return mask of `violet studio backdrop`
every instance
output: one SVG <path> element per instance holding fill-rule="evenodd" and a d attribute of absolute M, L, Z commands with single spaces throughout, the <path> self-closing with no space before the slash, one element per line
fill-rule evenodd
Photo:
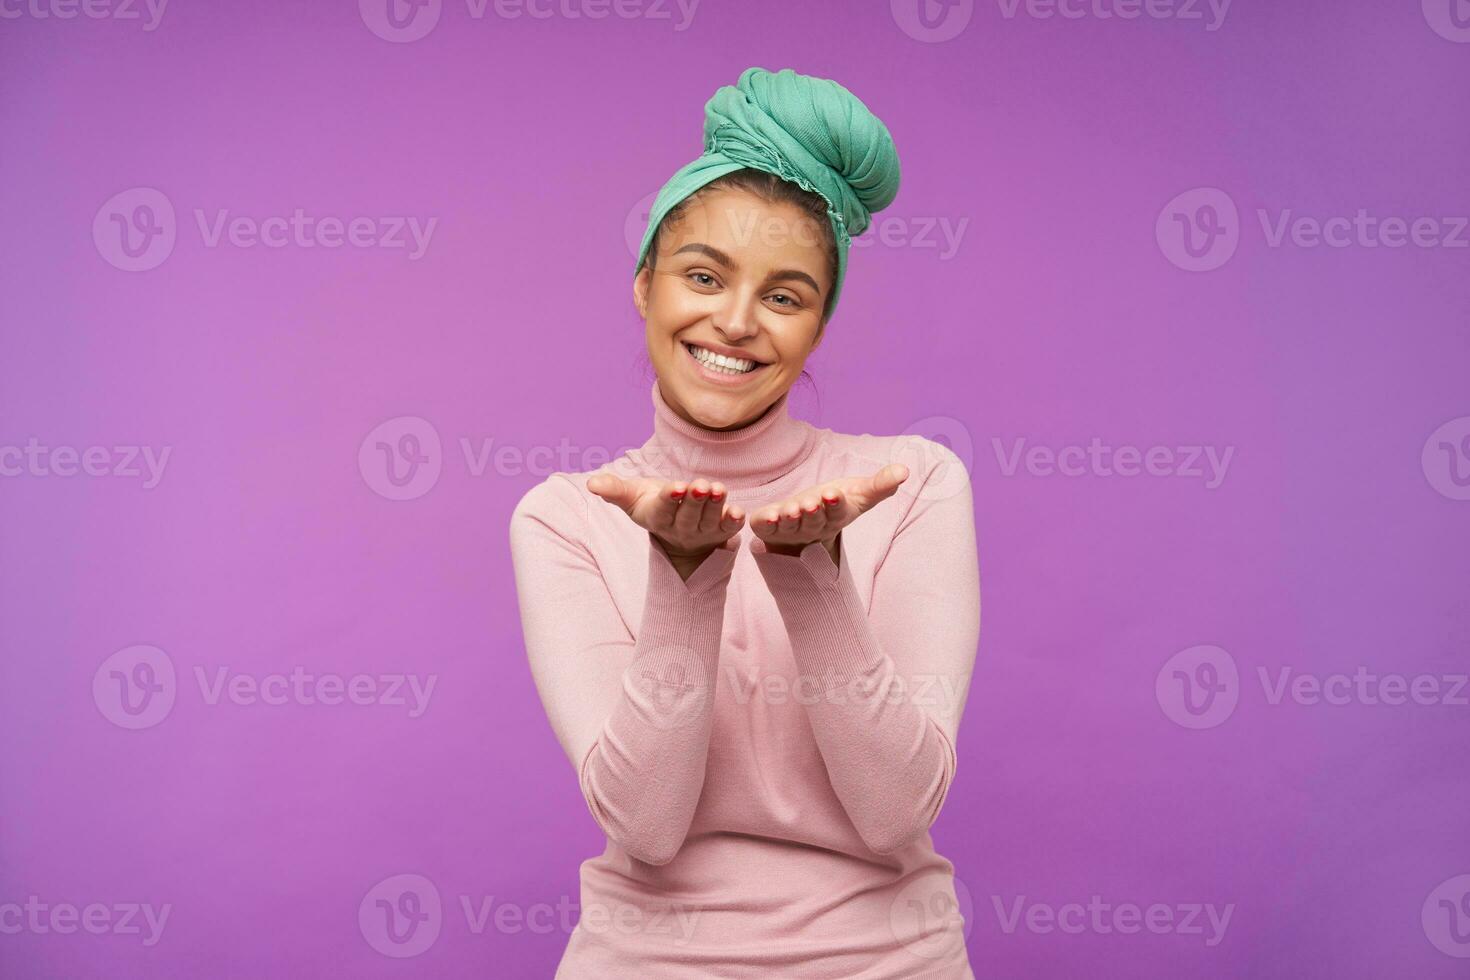
<path fill-rule="evenodd" d="M 792 412 L 826 428 L 944 439 L 971 468 L 984 619 L 953 789 L 932 833 L 955 867 L 979 977 L 1447 977 L 1470 970 L 1466 669 L 1470 522 L 1469 233 L 1470 12 L 1461 0 L 1015 3 L 740 2 L 523 5 L 245 2 L 90 7 L 26 0 L 0 21 L 0 468 L 0 976 L 15 977 L 550 977 L 576 919 L 578 865 L 603 843 L 545 719 L 525 662 L 506 538 L 511 507 L 550 471 L 591 469 L 650 434 L 651 406 L 630 282 L 641 211 L 668 175 L 698 154 L 703 101 L 751 64 L 836 78 L 892 129 L 905 171 L 898 200 L 855 245 L 843 299 Z"/>

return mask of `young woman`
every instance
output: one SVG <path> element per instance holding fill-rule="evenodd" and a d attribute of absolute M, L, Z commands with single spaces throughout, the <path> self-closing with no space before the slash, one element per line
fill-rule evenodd
<path fill-rule="evenodd" d="M 955 776 L 955 739 L 979 637 L 979 589 L 971 490 L 963 466 L 950 450 L 923 437 L 856 435 L 818 429 L 787 414 L 787 394 L 823 335 L 841 286 L 849 243 L 896 194 L 900 167 L 890 134 L 854 95 L 831 80 L 751 67 L 706 105 L 705 154 L 675 174 L 656 199 L 635 272 L 634 292 L 653 369 L 653 433 L 645 445 L 595 473 L 556 473 L 522 497 L 511 520 L 510 537 L 527 652 L 540 697 L 608 847 L 581 868 L 581 915 L 556 974 L 562 980 L 690 978 L 970 978 L 951 862 L 935 852 L 929 832 Z"/>

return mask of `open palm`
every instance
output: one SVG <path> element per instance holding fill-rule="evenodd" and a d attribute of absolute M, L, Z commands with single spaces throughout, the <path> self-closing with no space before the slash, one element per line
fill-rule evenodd
<path fill-rule="evenodd" d="M 763 506 L 751 514 L 752 532 L 761 539 L 768 551 L 794 555 L 813 542 L 822 542 L 832 553 L 840 531 L 882 501 L 893 495 L 910 474 L 907 465 L 888 464 L 871 476 L 838 478 L 815 486 L 777 503 Z"/>
<path fill-rule="evenodd" d="M 702 556 L 720 547 L 737 551 L 739 544 L 738 533 L 745 520 L 741 508 L 727 502 L 728 492 L 722 483 L 701 478 L 690 481 L 668 481 L 644 477 L 627 479 L 605 472 L 589 477 L 587 488 L 606 501 L 619 507 L 639 526 L 653 534 L 670 557 L 687 558 Z"/>

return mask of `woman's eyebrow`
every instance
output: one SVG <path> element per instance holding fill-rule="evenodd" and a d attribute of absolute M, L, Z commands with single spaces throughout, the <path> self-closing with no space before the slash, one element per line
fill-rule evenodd
<path fill-rule="evenodd" d="M 807 283 L 818 296 L 822 295 L 822 290 L 814 279 L 806 273 L 799 270 L 789 269 L 785 270 L 778 270 L 770 274 L 767 278 L 767 282 L 782 280 L 798 280 Z"/>
<path fill-rule="evenodd" d="M 687 252 L 696 252 L 705 254 L 717 262 L 731 269 L 737 269 L 738 265 L 729 255 L 715 247 L 704 243 L 690 243 L 676 250 L 672 254 L 677 255 Z"/>
<path fill-rule="evenodd" d="M 706 255 L 716 262 L 732 270 L 738 269 L 738 265 L 728 254 L 713 246 L 703 243 L 691 243 L 677 249 L 671 254 L 676 255 L 687 252 L 700 253 Z M 807 273 L 793 269 L 785 269 L 772 272 L 766 278 L 767 282 L 793 279 L 807 283 L 820 296 L 822 291 L 817 282 Z"/>

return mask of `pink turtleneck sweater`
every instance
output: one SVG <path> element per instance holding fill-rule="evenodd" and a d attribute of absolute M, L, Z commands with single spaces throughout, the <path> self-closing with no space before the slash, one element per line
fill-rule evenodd
<path fill-rule="evenodd" d="M 653 436 L 606 468 L 622 476 L 721 480 L 746 514 L 836 477 L 871 475 L 889 462 L 905 463 L 911 474 L 897 492 L 842 530 L 838 563 L 816 542 L 797 555 L 770 554 L 745 525 L 739 551 L 716 550 L 684 581 L 646 531 L 585 487 L 591 473 L 555 473 L 523 495 L 511 519 L 510 540 L 528 659 L 551 726 L 573 766 L 590 811 L 607 836 L 606 850 L 581 866 L 581 915 L 556 974 L 558 980 L 688 980 L 694 978 L 971 979 L 950 862 L 935 852 L 929 831 L 956 775 L 955 741 L 979 638 L 979 583 L 970 484 L 964 466 L 950 449 L 920 436 L 843 435 L 790 417 L 785 395 L 759 421 L 739 430 L 714 433 L 674 414 L 653 383 Z"/>

